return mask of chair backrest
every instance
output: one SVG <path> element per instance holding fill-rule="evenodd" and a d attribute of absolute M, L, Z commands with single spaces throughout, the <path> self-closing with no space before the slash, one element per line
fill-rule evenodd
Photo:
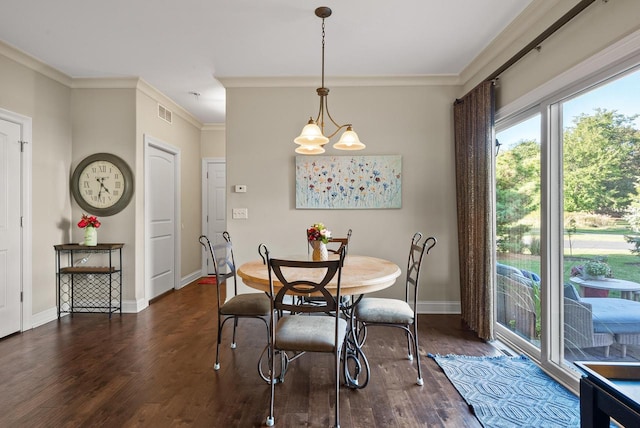
<path fill-rule="evenodd" d="M 209 275 L 213 274 L 216 278 L 216 284 L 218 291 L 218 299 L 220 296 L 220 289 L 223 284 L 226 284 L 227 279 L 233 278 L 234 286 L 234 295 L 237 295 L 237 284 L 235 260 L 233 253 L 233 247 L 230 236 L 226 231 L 222 235 L 225 241 L 214 246 L 206 235 L 200 235 L 199 241 L 207 254 L 207 258 L 211 260 L 211 264 L 213 268 L 213 272 L 208 272 Z"/>
<path fill-rule="evenodd" d="M 539 290 L 539 286 L 531 287 L 531 281 L 523 277 L 528 282 L 523 282 L 516 276 L 508 276 L 497 274 L 496 311 L 497 321 L 528 338 L 536 338 L 536 321 L 538 316 L 536 312 L 536 294 Z"/>
<path fill-rule="evenodd" d="M 496 300 L 496 315 L 498 322 L 506 326 L 509 326 L 531 338 L 534 337 L 536 320 L 536 294 L 539 290 L 538 286 L 531 286 L 531 281 L 523 277 L 526 281 L 524 282 L 516 275 L 509 276 L 498 273 L 496 276 L 497 281 Z"/>
<path fill-rule="evenodd" d="M 345 256 L 348 252 L 348 248 L 350 240 L 352 233 L 352 229 L 349 229 L 345 238 L 330 238 L 327 247 L 328 251 L 333 253 L 338 254 L 344 249 Z M 334 245 L 333 247 L 329 244 L 340 244 L 336 249 Z"/>
<path fill-rule="evenodd" d="M 423 236 L 421 232 L 416 232 L 412 238 L 408 260 L 406 278 L 405 301 L 412 305 L 415 313 L 418 297 L 418 288 L 422 261 L 425 254 L 428 254 L 432 248 L 436 245 L 437 241 L 435 237 L 428 237 L 421 243 L 422 238 Z"/>
<path fill-rule="evenodd" d="M 341 273 L 344 256 L 344 251 L 340 252 L 338 258 L 326 261 L 305 261 L 270 258 L 268 250 L 262 243 L 259 248 L 260 255 L 266 260 L 269 271 L 270 293 L 272 297 L 272 310 L 281 311 L 289 311 L 293 313 L 339 312 Z M 326 305 L 318 305 L 316 301 L 295 298 L 301 296 L 312 296 L 324 299 Z M 336 288 L 330 291 L 325 287 L 337 276 Z M 273 285 L 276 279 L 282 286 L 278 289 Z M 292 299 L 285 299 L 286 296 L 292 296 Z"/>
<path fill-rule="evenodd" d="M 578 349 L 592 347 L 594 346 L 594 329 L 592 309 L 590 303 L 582 303 L 564 296 L 564 340 L 566 348 Z"/>
<path fill-rule="evenodd" d="M 352 229 L 349 229 L 347 233 L 346 237 L 342 238 L 333 237 L 328 239 L 327 248 L 328 252 L 335 254 L 339 253 L 344 249 L 345 256 L 347 254 L 351 236 L 352 234 Z M 312 243 L 307 238 L 307 248 L 309 254 L 311 251 Z"/>

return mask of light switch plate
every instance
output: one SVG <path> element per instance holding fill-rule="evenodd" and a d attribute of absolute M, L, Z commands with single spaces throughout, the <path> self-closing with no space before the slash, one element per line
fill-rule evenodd
<path fill-rule="evenodd" d="M 247 192 L 247 186 L 245 185 L 235 185 L 235 192 L 238 193 L 242 193 Z"/>
<path fill-rule="evenodd" d="M 246 208 L 233 208 L 232 211 L 232 218 L 235 219 L 248 219 L 248 209 Z"/>

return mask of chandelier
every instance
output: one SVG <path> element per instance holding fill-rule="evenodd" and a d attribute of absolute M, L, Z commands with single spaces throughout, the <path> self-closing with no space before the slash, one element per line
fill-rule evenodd
<path fill-rule="evenodd" d="M 322 74 L 321 87 L 315 90 L 320 98 L 320 104 L 318 116 L 315 120 L 311 117 L 299 136 L 293 141 L 300 146 L 295 149 L 296 153 L 309 155 L 325 153 L 324 145 L 341 130 L 346 128 L 338 142 L 333 145 L 334 148 L 340 150 L 363 150 L 366 146 L 359 139 L 357 134 L 353 130 L 352 124 L 347 124 L 339 125 L 332 117 L 329 112 L 328 105 L 328 99 L 329 89 L 324 86 L 325 64 L 325 18 L 331 16 L 332 10 L 328 7 L 318 7 L 315 11 L 315 15 L 322 19 Z M 325 136 L 325 112 L 327 117 L 336 128 L 331 134 Z"/>

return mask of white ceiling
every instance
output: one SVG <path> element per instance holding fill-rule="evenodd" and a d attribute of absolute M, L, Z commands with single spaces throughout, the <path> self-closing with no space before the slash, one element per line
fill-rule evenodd
<path fill-rule="evenodd" d="M 326 76 L 391 76 L 458 75 L 532 0 L 400 0 L 395 2 L 374 0 L 210 0 L 2 0 L 0 10 L 0 40 L 74 78 L 141 77 L 205 123 L 224 123 L 225 90 L 216 78 L 261 77 L 321 76 L 321 20 L 313 13 L 317 6 L 329 6 L 334 12 L 326 21 Z"/>

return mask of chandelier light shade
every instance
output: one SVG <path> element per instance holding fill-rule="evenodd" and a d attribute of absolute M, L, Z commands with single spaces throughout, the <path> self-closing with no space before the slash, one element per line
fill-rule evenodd
<path fill-rule="evenodd" d="M 300 146 L 296 148 L 295 152 L 301 154 L 320 154 L 325 152 L 324 145 L 339 132 L 346 128 L 345 132 L 341 136 L 338 142 L 333 145 L 334 148 L 340 150 L 363 150 L 366 146 L 359 139 L 351 124 L 346 124 L 340 125 L 331 117 L 328 107 L 328 99 L 329 89 L 325 87 L 324 83 L 325 67 L 325 24 L 324 20 L 330 16 L 332 12 L 330 8 L 326 7 L 318 7 L 315 11 L 315 15 L 322 19 L 322 86 L 315 90 L 320 98 L 320 105 L 318 115 L 315 120 L 311 117 L 299 136 L 294 139 L 294 142 Z M 337 129 L 328 135 L 325 134 L 325 112 L 329 120 Z"/>
<path fill-rule="evenodd" d="M 359 139 L 357 134 L 353 131 L 351 126 L 347 126 L 347 129 L 342 135 L 338 142 L 333 145 L 334 148 L 341 150 L 361 150 L 366 147 Z"/>
<path fill-rule="evenodd" d="M 312 155 L 321 154 L 325 152 L 325 150 L 322 146 L 318 145 L 301 145 L 295 149 L 295 152 L 299 154 L 308 155 Z"/>
<path fill-rule="evenodd" d="M 322 132 L 322 131 L 315 121 L 310 117 L 308 124 L 304 126 L 301 135 L 294 139 L 295 143 L 305 146 L 312 145 L 317 145 L 321 146 L 329 142 L 329 138 L 325 137 Z"/>

